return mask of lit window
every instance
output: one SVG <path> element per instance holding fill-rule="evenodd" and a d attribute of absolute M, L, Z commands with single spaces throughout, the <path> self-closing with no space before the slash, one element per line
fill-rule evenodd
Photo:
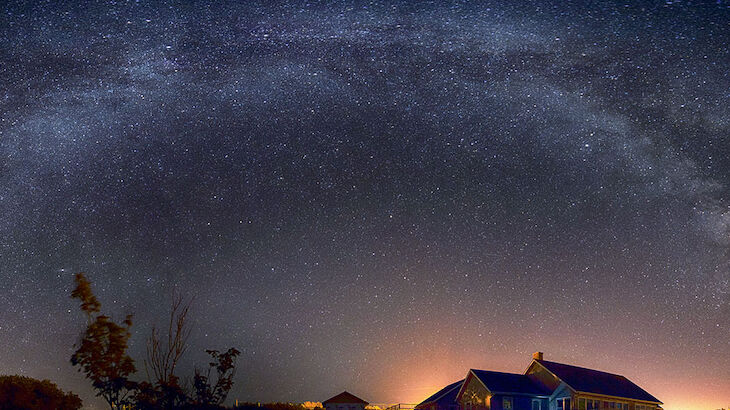
<path fill-rule="evenodd" d="M 504 397 L 503 400 L 503 410 L 512 410 L 513 408 L 513 402 L 511 397 Z"/>

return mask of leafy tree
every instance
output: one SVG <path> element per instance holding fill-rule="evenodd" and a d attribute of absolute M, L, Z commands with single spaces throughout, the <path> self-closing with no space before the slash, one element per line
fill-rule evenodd
<path fill-rule="evenodd" d="M 79 371 L 84 373 L 86 377 L 90 379 L 97 395 L 102 397 L 112 409 L 126 403 L 129 393 L 136 387 L 135 383 L 129 380 L 129 375 L 136 371 L 133 360 L 127 353 L 128 341 L 131 334 L 132 316 L 128 314 L 120 326 L 107 316 L 100 314 L 101 305 L 92 292 L 90 282 L 82 272 L 75 276 L 76 287 L 70 296 L 81 301 L 81 309 L 87 316 L 87 327 L 76 350 L 71 358 L 72 365 L 79 366 Z"/>
<path fill-rule="evenodd" d="M 206 350 L 213 360 L 209 364 L 206 374 L 204 374 L 198 369 L 196 369 L 193 381 L 194 395 L 195 393 L 194 404 L 198 406 L 220 406 L 225 400 L 233 384 L 233 380 L 236 370 L 236 358 L 240 355 L 240 351 L 234 348 L 230 348 L 226 352 L 222 353 L 216 350 Z M 215 384 L 212 384 L 211 373 L 215 369 Z"/>
<path fill-rule="evenodd" d="M 164 409 L 168 410 L 184 408 L 190 401 L 187 391 L 180 385 L 180 380 L 177 376 L 173 376 L 167 381 L 163 381 L 152 383 L 145 381 L 138 384 L 136 392 L 133 398 L 135 408 L 142 409 Z"/>
<path fill-rule="evenodd" d="M 166 334 L 162 335 L 155 327 L 147 341 L 147 354 L 144 362 L 148 380 L 140 383 L 129 380 L 129 376 L 136 371 L 133 360 L 127 353 L 132 317 L 128 314 L 120 326 L 107 316 L 100 314 L 101 305 L 91 290 L 91 282 L 80 272 L 75 277 L 76 286 L 71 296 L 81 302 L 81 309 L 87 316 L 87 327 L 70 362 L 84 373 L 100 396 L 114 409 L 130 404 L 139 410 L 154 409 L 188 409 L 219 408 L 226 398 L 232 386 L 236 368 L 236 359 L 241 353 L 233 347 L 222 353 L 216 350 L 205 350 L 213 359 L 205 374 L 196 368 L 191 391 L 183 388 L 175 370 L 181 358 L 187 349 L 190 329 L 187 319 L 190 304 L 179 297 L 174 297 Z"/>
<path fill-rule="evenodd" d="M 48 380 L 39 380 L 28 377 L 14 375 L 12 376 L 0 376 L 0 410 L 26 410 L 41 409 L 74 410 L 80 409 L 82 405 L 82 401 L 76 394 L 69 392 L 67 393 L 58 388 L 58 386 Z"/>
<path fill-rule="evenodd" d="M 133 398 L 134 408 L 142 410 L 163 409 L 177 409 L 186 408 L 190 401 L 189 397 L 184 388 L 180 385 L 179 379 L 174 375 L 169 382 L 159 382 L 154 384 L 146 381 L 139 383 L 135 394 Z"/>

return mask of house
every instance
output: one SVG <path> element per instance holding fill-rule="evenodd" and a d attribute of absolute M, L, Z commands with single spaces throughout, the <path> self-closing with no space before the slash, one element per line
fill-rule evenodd
<path fill-rule="evenodd" d="M 464 381 L 463 379 L 450 384 L 443 388 L 415 406 L 415 410 L 459 410 L 459 406 L 456 400 L 457 395 Z"/>
<path fill-rule="evenodd" d="M 623 376 L 575 366 L 544 360 L 542 352 L 536 352 L 530 364 L 524 374 L 518 374 L 470 369 L 454 399 L 460 410 L 645 410 L 660 410 L 662 402 Z M 437 393 L 424 401 L 422 410 L 445 410 L 437 404 L 435 408 L 428 408 L 428 403 L 438 402 Z M 453 384 L 444 388 L 440 392 L 448 389 Z"/>
<path fill-rule="evenodd" d="M 365 408 L 369 403 L 346 391 L 343 392 L 324 401 L 323 404 L 325 410 L 365 410 Z"/>
<path fill-rule="evenodd" d="M 464 384 L 457 395 L 457 401 L 464 410 L 502 409 L 507 410 L 518 409 L 533 410 L 547 410 L 550 397 L 552 392 L 549 388 L 533 380 L 525 375 L 471 369 L 467 375 Z"/>

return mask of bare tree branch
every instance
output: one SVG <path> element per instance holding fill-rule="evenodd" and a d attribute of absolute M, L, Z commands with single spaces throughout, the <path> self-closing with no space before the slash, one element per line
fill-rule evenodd
<path fill-rule="evenodd" d="M 155 326 L 147 340 L 146 357 L 144 364 L 149 383 L 171 383 L 175 377 L 175 369 L 188 347 L 188 342 L 191 332 L 191 326 L 187 319 L 192 300 L 185 300 L 181 295 L 173 295 L 167 330 L 166 340 L 163 345 L 159 331 Z"/>

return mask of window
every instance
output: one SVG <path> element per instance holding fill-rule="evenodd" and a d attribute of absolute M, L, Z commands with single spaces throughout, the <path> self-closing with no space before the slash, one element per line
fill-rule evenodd
<path fill-rule="evenodd" d="M 584 398 L 579 398 L 578 401 L 578 410 L 586 410 L 586 399 Z"/>
<path fill-rule="evenodd" d="M 570 398 L 563 398 L 557 400 L 557 409 L 560 410 L 571 410 L 571 405 Z"/>
<path fill-rule="evenodd" d="M 585 410 L 600 410 L 600 401 L 596 400 L 587 399 L 586 402 L 586 406 Z"/>
<path fill-rule="evenodd" d="M 502 404 L 502 406 L 503 410 L 512 410 L 513 408 L 513 402 L 512 397 L 503 397 Z"/>
<path fill-rule="evenodd" d="M 532 402 L 532 410 L 541 410 L 541 401 L 539 400 L 533 399 Z"/>

